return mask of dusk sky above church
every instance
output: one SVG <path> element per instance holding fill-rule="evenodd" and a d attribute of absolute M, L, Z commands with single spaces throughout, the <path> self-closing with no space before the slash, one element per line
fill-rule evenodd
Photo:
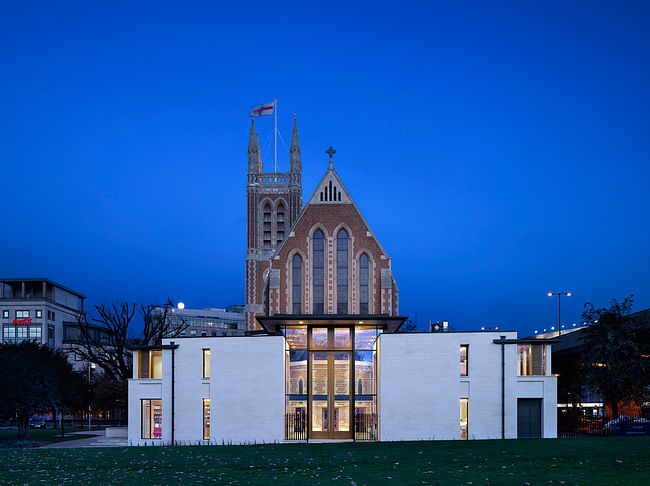
<path fill-rule="evenodd" d="M 117 301 L 183 301 L 189 309 L 244 304 L 244 262 L 246 242 L 246 180 L 250 106 L 278 99 L 278 170 L 288 172 L 291 126 L 296 112 L 302 158 L 303 202 L 307 202 L 328 167 L 327 147 L 333 145 L 335 169 L 388 255 L 399 290 L 399 309 L 425 329 L 427 320 L 447 320 L 460 331 L 495 325 L 527 335 L 557 323 L 557 298 L 546 297 L 548 291 L 570 291 L 573 295 L 562 300 L 563 323 L 578 323 L 585 301 L 606 307 L 611 299 L 635 295 L 634 311 L 650 307 L 650 29 L 650 5 L 646 2 L 504 2 L 364 4 L 332 3 L 319 10 L 304 2 L 290 5 L 217 3 L 101 4 L 83 2 L 4 4 L 0 11 L 0 99 L 1 209 L 0 277 L 46 277 L 87 295 L 89 304 Z M 265 172 L 273 170 L 273 116 L 255 119 Z"/>

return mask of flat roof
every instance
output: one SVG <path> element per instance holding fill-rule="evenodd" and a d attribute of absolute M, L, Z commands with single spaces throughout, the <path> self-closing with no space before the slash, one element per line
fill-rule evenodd
<path fill-rule="evenodd" d="M 319 315 L 309 314 L 280 314 L 271 316 L 256 316 L 256 319 L 259 323 L 267 332 L 274 333 L 282 326 L 318 325 L 328 327 L 347 325 L 369 325 L 384 326 L 387 332 L 396 332 L 406 320 L 409 316 L 370 315 L 354 314 L 323 314 Z"/>
<path fill-rule="evenodd" d="M 9 283 L 32 282 L 45 282 L 62 289 L 75 295 L 81 298 L 86 298 L 85 295 L 78 292 L 47 278 L 0 278 L 0 283 Z"/>

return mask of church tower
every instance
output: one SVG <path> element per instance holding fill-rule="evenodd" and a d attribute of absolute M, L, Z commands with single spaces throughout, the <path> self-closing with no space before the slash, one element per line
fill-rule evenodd
<path fill-rule="evenodd" d="M 254 117 L 252 121 L 248 147 L 247 202 L 246 286 L 246 330 L 259 329 L 254 316 L 263 312 L 264 294 L 264 282 L 270 266 L 270 260 L 275 251 L 286 237 L 289 230 L 302 210 L 302 189 L 301 180 L 302 170 L 296 118 L 295 114 L 290 147 L 290 172 L 264 172 L 261 158 L 258 134 L 255 132 Z"/>

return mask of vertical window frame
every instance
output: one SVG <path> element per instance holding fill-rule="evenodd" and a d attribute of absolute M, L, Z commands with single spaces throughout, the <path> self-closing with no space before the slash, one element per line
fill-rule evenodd
<path fill-rule="evenodd" d="M 210 348 L 202 348 L 202 379 L 210 379 L 211 367 L 210 369 L 211 364 L 210 360 L 211 352 Z"/>
<path fill-rule="evenodd" d="M 470 348 L 469 344 L 460 344 L 460 361 L 461 365 L 460 370 L 460 377 L 468 377 L 470 372 L 469 367 L 469 348 Z M 465 351 L 465 359 L 463 362 L 463 348 Z M 465 369 L 463 373 L 463 364 L 465 364 Z"/>
<path fill-rule="evenodd" d="M 293 256 L 291 262 L 291 279 L 292 291 L 291 295 L 292 309 L 291 308 L 293 314 L 302 314 L 302 292 L 303 258 L 297 251 Z"/>
<path fill-rule="evenodd" d="M 325 254 L 326 240 L 324 232 L 319 228 L 314 231 L 312 238 L 312 253 L 313 257 L 312 272 L 312 314 L 325 314 L 325 304 L 326 300 L 325 296 L 326 292 L 325 277 Z M 317 272 L 321 273 L 317 278 Z M 317 248 L 317 243 L 321 247 Z"/>
<path fill-rule="evenodd" d="M 365 315 L 369 314 L 370 300 L 370 256 L 365 251 L 359 255 L 359 314 Z"/>
<path fill-rule="evenodd" d="M 348 231 L 343 227 L 337 232 L 336 239 L 336 287 L 337 291 L 336 300 L 336 314 L 348 314 L 349 308 L 349 246 L 350 239 Z"/>
<path fill-rule="evenodd" d="M 202 436 L 203 440 L 210 440 L 210 429 L 211 421 L 210 423 L 211 411 L 210 398 L 202 398 L 202 415 L 203 419 L 202 428 Z"/>

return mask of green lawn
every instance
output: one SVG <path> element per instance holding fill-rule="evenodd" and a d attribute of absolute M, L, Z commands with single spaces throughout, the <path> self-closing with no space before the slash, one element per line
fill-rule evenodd
<path fill-rule="evenodd" d="M 29 429 L 26 439 L 41 442 L 52 442 L 64 440 L 72 440 L 90 437 L 90 435 L 83 435 L 79 434 L 75 435 L 68 435 L 73 432 L 88 430 L 87 428 L 73 427 L 65 427 L 65 437 L 61 439 L 61 430 L 52 428 L 44 429 Z M 17 429 L 9 429 L 7 430 L 0 430 L 0 441 L 17 440 L 18 438 L 18 433 Z"/>
<path fill-rule="evenodd" d="M 282 484 L 375 485 L 379 484 L 492 485 L 512 484 L 525 485 L 648 485 L 650 481 L 650 438 L 626 438 L 608 437 L 585 439 L 374 443 L 300 444 L 237 446 L 103 448 L 99 449 L 17 449 L 0 451 L 0 484 L 81 484 L 163 484 L 220 482 L 224 484 Z"/>

